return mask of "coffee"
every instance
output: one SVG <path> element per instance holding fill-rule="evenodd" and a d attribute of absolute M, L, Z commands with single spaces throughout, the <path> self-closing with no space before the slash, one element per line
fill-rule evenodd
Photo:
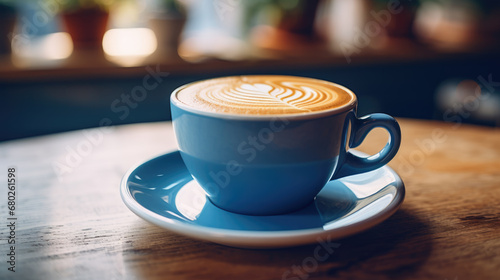
<path fill-rule="evenodd" d="M 355 95 L 349 89 L 333 83 L 309 78 L 284 76 L 240 76 L 206 80 L 185 85 L 175 90 L 171 96 L 171 108 L 173 126 L 182 159 L 192 176 L 205 191 L 208 198 L 213 204 L 227 211 L 250 215 L 276 215 L 297 210 L 312 202 L 314 198 L 330 180 L 371 171 L 381 167 L 391 160 L 399 148 L 401 136 L 399 126 L 393 117 L 383 114 L 373 114 L 358 118 L 356 114 L 357 101 Z M 388 131 L 390 139 L 381 151 L 369 157 L 361 158 L 350 152 L 349 148 L 359 145 L 370 130 L 380 126 Z"/>
<path fill-rule="evenodd" d="M 236 76 L 213 79 L 192 83 L 176 92 L 174 97 L 181 103 L 191 108 L 199 111 L 243 115 L 279 115 L 308 113 L 332 110 L 356 102 L 356 97 L 351 91 L 339 85 L 329 82 L 310 78 L 286 76 L 258 75 L 254 76 Z"/>

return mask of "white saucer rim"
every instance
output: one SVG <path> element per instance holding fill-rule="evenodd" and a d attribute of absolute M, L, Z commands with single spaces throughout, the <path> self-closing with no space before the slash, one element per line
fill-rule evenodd
<path fill-rule="evenodd" d="M 151 223 L 176 233 L 198 239 L 213 242 L 230 246 L 252 248 L 272 248 L 302 245 L 318 241 L 318 239 L 325 238 L 329 240 L 333 239 L 337 239 L 361 232 L 382 222 L 394 214 L 399 208 L 403 202 L 405 197 L 405 187 L 404 183 L 399 176 L 393 169 L 386 165 L 382 167 L 392 173 L 398 182 L 396 185 L 397 191 L 391 202 L 382 210 L 374 215 L 355 223 L 339 227 L 326 230 L 322 227 L 306 229 L 275 231 L 262 231 L 219 229 L 198 225 L 188 224 L 177 220 L 173 220 L 155 213 L 137 202 L 129 191 L 127 184 L 131 174 L 142 165 L 155 160 L 166 155 L 178 152 L 178 149 L 170 152 L 164 153 L 138 163 L 129 169 L 123 177 L 120 184 L 120 195 L 125 205 L 135 214 L 139 217 Z"/>

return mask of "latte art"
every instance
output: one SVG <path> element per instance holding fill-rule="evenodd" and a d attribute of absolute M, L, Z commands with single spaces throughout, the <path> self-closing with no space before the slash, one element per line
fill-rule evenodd
<path fill-rule="evenodd" d="M 342 87 L 329 82 L 308 78 L 285 76 L 239 76 L 214 79 L 193 83 L 177 92 L 175 97 L 182 103 L 196 109 L 209 112 L 236 114 L 261 115 L 291 114 L 315 112 L 333 109 L 355 101 L 354 95 Z"/>

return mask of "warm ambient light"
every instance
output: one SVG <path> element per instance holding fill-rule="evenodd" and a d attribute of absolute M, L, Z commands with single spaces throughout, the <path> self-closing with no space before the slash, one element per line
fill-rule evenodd
<path fill-rule="evenodd" d="M 73 53 L 73 45 L 71 37 L 67 32 L 57 32 L 29 40 L 23 35 L 16 35 L 12 41 L 12 49 L 14 54 L 22 58 L 37 60 L 59 60 L 67 58 Z"/>
<path fill-rule="evenodd" d="M 248 57 L 250 50 L 247 43 L 244 40 L 227 35 L 218 30 L 212 29 L 204 29 L 189 36 L 183 39 L 178 50 L 179 56 L 186 61 L 197 62 L 210 57 L 215 57 L 227 60 L 241 60 Z"/>
<path fill-rule="evenodd" d="M 104 52 L 108 55 L 111 60 L 123 65 L 132 65 L 155 52 L 157 45 L 156 37 L 153 31 L 147 28 L 120 28 L 118 29 L 111 29 L 106 32 L 103 39 L 103 46 Z"/>

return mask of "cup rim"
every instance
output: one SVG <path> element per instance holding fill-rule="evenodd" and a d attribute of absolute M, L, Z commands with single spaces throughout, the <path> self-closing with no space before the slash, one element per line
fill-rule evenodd
<path fill-rule="evenodd" d="M 234 76 L 223 76 L 199 80 L 185 84 L 175 89 L 170 96 L 170 100 L 171 104 L 185 111 L 199 115 L 222 119 L 237 120 L 272 120 L 277 118 L 297 120 L 310 119 L 314 119 L 332 115 L 334 115 L 348 111 L 356 107 L 357 103 L 357 96 L 351 90 L 346 87 L 336 83 L 324 80 L 309 77 L 285 75 L 236 75 Z M 237 114 L 205 111 L 191 107 L 182 102 L 177 98 L 177 94 L 182 90 L 196 83 L 214 79 L 223 78 L 238 77 L 241 76 L 268 76 L 297 77 L 315 80 L 326 83 L 345 91 L 353 98 L 347 103 L 335 108 L 316 112 L 304 113 L 278 114 L 264 115 Z"/>

